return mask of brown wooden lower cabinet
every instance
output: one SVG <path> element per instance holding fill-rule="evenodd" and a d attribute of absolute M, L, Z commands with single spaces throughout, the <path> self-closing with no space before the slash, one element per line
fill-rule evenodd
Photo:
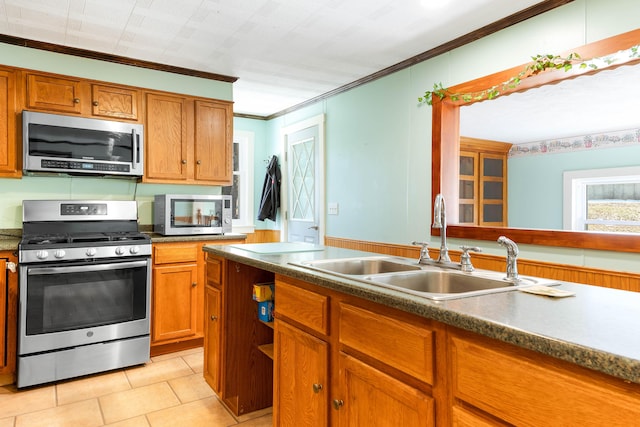
<path fill-rule="evenodd" d="M 328 421 L 328 408 L 330 388 L 329 381 L 329 343 L 284 322 L 278 319 L 275 322 L 275 336 L 274 359 L 278 361 L 275 366 L 274 373 L 274 395 L 278 397 L 274 402 L 274 425 L 295 427 L 304 426 L 327 425 Z"/>
<path fill-rule="evenodd" d="M 207 298 L 206 312 L 209 316 L 206 326 L 206 334 L 204 350 L 204 375 L 207 382 L 232 412 L 236 415 L 240 415 L 272 406 L 273 398 L 273 360 L 259 350 L 259 346 L 273 342 L 273 330 L 258 320 L 257 304 L 253 299 L 253 284 L 273 281 L 273 273 L 211 255 L 208 255 L 206 264 Z M 219 314 L 215 315 L 219 303 Z"/>
<path fill-rule="evenodd" d="M 205 357 L 216 367 L 215 357 L 219 357 L 221 385 L 219 394 L 228 406 L 238 413 L 270 405 L 265 388 L 271 386 L 272 374 L 274 426 L 442 426 L 583 425 L 634 426 L 640 418 L 640 384 L 631 383 L 548 356 L 356 297 L 281 275 L 275 275 L 275 338 L 273 372 L 256 347 L 270 338 L 253 317 L 250 284 L 274 276 L 261 270 L 217 257 L 210 257 L 212 276 L 220 276 L 221 294 L 211 294 L 210 307 L 221 304 L 222 332 L 218 339 L 214 326 L 210 336 L 219 343 L 205 346 Z M 260 405 L 248 405 L 257 396 L 264 397 Z"/>
<path fill-rule="evenodd" d="M 243 243 L 243 239 L 211 242 L 201 241 L 166 242 L 154 243 L 152 255 L 153 265 L 152 269 L 151 316 L 151 356 L 185 349 L 198 347 L 203 345 L 205 319 L 204 314 L 205 282 L 205 255 L 202 249 L 203 245 L 210 244 Z"/>
<path fill-rule="evenodd" d="M 17 258 L 11 251 L 0 251 L 0 385 L 12 384 L 15 380 L 16 374 L 16 356 L 18 305 L 18 273 L 10 271 L 7 264 L 11 262 L 17 265 Z"/>

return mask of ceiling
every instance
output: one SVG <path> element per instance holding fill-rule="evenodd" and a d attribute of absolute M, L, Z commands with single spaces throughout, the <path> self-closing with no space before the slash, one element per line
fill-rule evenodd
<path fill-rule="evenodd" d="M 464 136 L 519 144 L 595 134 L 603 132 L 628 130 L 640 128 L 640 86 L 640 65 L 626 65 L 611 69 L 602 69 L 595 74 L 582 76 L 522 92 L 517 92 L 488 101 L 480 102 L 462 107 L 460 111 L 460 134 Z"/>
<path fill-rule="evenodd" d="M 235 113 L 268 116 L 351 83 L 434 48 L 541 2 L 536 0 L 178 0 L 0 0 L 0 34 L 135 59 L 153 62 L 240 78 L 233 84 Z"/>

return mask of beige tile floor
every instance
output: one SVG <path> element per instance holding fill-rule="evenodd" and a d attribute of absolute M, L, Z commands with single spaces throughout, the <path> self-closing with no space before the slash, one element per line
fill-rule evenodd
<path fill-rule="evenodd" d="M 272 425 L 271 409 L 237 417 L 233 416 L 218 399 L 203 378 L 203 350 L 199 348 L 155 357 L 145 365 L 34 387 L 19 391 L 13 386 L 0 387 L 0 427 L 52 427 L 56 426 L 73 427 L 111 426 L 118 427 L 163 427 L 167 426 L 190 427 L 206 426 L 211 427 L 266 427 Z"/>

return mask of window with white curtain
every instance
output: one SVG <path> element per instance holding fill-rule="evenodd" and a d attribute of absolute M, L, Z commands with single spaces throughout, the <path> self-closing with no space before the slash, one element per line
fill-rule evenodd
<path fill-rule="evenodd" d="M 575 171 L 564 172 L 564 209 L 563 218 L 564 228 L 568 230 L 631 233 L 640 233 L 640 167 L 629 167 L 625 168 L 617 168 Z"/>
<path fill-rule="evenodd" d="M 253 202 L 254 197 L 253 172 L 254 142 L 255 136 L 253 132 L 245 131 L 235 131 L 233 145 L 233 185 L 222 187 L 222 194 L 227 195 L 232 195 L 233 227 L 233 232 L 246 233 L 252 233 L 254 230 L 254 223 L 253 219 L 254 215 Z"/>

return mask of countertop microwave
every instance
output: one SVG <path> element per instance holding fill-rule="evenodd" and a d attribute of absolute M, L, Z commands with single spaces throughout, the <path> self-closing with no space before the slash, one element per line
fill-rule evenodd
<path fill-rule="evenodd" d="M 232 195 L 193 195 L 163 194 L 155 196 L 153 208 L 154 226 L 154 232 L 164 235 L 226 234 L 232 232 Z"/>
<path fill-rule="evenodd" d="M 142 124 L 27 111 L 22 112 L 23 130 L 23 171 L 28 174 L 35 172 L 100 175 L 109 175 L 139 177 L 143 176 L 143 147 L 144 129 Z"/>

